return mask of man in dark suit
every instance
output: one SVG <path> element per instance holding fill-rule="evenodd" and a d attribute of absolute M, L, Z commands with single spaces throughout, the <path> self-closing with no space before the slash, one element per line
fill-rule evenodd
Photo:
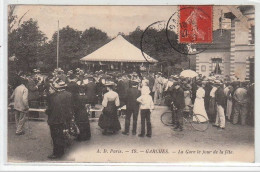
<path fill-rule="evenodd" d="M 94 83 L 94 78 L 91 76 L 89 76 L 88 79 L 88 83 L 85 87 L 85 93 L 87 101 L 88 105 L 89 104 L 93 107 L 95 107 L 95 105 L 97 102 L 97 86 L 95 82 Z M 93 110 L 92 114 L 92 118 L 96 117 L 95 116 L 95 112 Z"/>
<path fill-rule="evenodd" d="M 32 108 L 39 108 L 40 104 L 39 102 L 40 96 L 40 94 L 38 88 L 37 79 L 36 75 L 29 77 L 27 86 L 28 90 L 28 95 L 29 107 Z M 30 111 L 29 113 L 29 117 L 35 118 L 39 118 L 39 112 L 34 111 Z"/>
<path fill-rule="evenodd" d="M 72 102 L 74 110 L 75 113 L 77 110 L 77 108 L 75 104 L 77 99 L 77 97 L 79 93 L 79 85 L 77 83 L 77 79 L 75 75 L 73 74 L 69 76 L 67 80 L 68 84 L 67 85 L 66 90 L 72 94 Z"/>
<path fill-rule="evenodd" d="M 50 94 L 47 100 L 48 102 L 48 107 L 46 111 L 46 113 L 48 116 L 48 121 L 47 121 L 50 128 L 51 136 L 51 137 L 53 141 L 53 153 L 47 158 L 54 159 L 59 158 L 63 156 L 64 155 L 65 145 L 66 145 L 64 136 L 63 131 L 65 128 L 70 122 L 73 116 L 72 102 L 72 97 L 71 93 L 65 90 L 66 85 L 65 82 L 61 81 L 57 83 L 50 84 L 50 91 L 49 89 Z"/>
<path fill-rule="evenodd" d="M 127 92 L 129 88 L 129 82 L 126 78 L 124 74 L 119 80 L 117 85 L 117 89 L 120 101 L 120 106 L 124 106 L 126 104 L 127 96 Z"/>
<path fill-rule="evenodd" d="M 209 109 L 210 95 L 210 91 L 211 91 L 213 87 L 212 86 L 212 82 L 207 82 L 205 86 L 205 94 L 204 103 L 207 114 L 209 114 L 208 111 L 209 113 Z"/>
<path fill-rule="evenodd" d="M 121 134 L 128 135 L 129 135 L 130 119 L 133 113 L 133 127 L 132 134 L 135 135 L 136 135 L 137 121 L 139 109 L 139 104 L 136 99 L 141 95 L 141 93 L 139 89 L 138 91 L 138 86 L 139 82 L 136 80 L 134 80 L 130 83 L 132 83 L 132 87 L 129 89 L 128 90 L 127 95 L 126 106 L 126 110 L 125 127 L 125 131 Z"/>
<path fill-rule="evenodd" d="M 73 95 L 77 95 L 79 91 L 79 86 L 77 84 L 77 79 L 75 75 L 74 74 L 70 76 L 69 76 L 67 80 L 68 85 L 66 89 L 68 92 L 69 92 Z"/>
<path fill-rule="evenodd" d="M 87 97 L 88 103 L 92 105 L 93 107 L 96 103 L 97 99 L 97 87 L 95 81 L 94 83 L 94 79 L 91 75 L 89 78 L 88 76 L 88 82 L 86 86 L 85 87 L 85 94 Z"/>
<path fill-rule="evenodd" d="M 175 126 L 174 130 L 179 131 L 183 131 L 183 109 L 185 108 L 184 93 L 183 89 L 181 87 L 179 82 L 175 82 L 174 85 L 175 90 L 174 92 L 173 99 L 173 103 L 177 110 L 176 111 L 176 128 Z"/>

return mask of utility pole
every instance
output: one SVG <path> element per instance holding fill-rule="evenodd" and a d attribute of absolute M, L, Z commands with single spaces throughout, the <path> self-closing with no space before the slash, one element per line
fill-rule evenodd
<path fill-rule="evenodd" d="M 222 27 L 223 17 L 223 10 L 221 10 L 221 16 L 219 20 L 220 31 L 222 32 L 220 34 L 222 37 L 223 33 L 223 27 L 222 29 L 223 25 Z"/>
<path fill-rule="evenodd" d="M 58 21 L 58 26 L 57 39 L 57 69 L 59 66 L 59 19 Z"/>

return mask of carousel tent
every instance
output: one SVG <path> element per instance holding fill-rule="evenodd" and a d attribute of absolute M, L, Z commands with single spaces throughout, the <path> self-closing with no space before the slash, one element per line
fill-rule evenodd
<path fill-rule="evenodd" d="M 140 49 L 139 49 L 130 43 L 126 40 L 120 35 L 117 36 L 117 37 L 92 53 L 80 59 L 80 60 L 84 62 L 88 61 L 93 62 L 99 61 L 97 62 L 138 62 L 143 63 L 147 62 L 154 63 L 158 61 L 154 59 L 148 55 L 144 53 L 144 56 L 143 55 Z M 145 55 L 146 59 L 144 58 Z"/>

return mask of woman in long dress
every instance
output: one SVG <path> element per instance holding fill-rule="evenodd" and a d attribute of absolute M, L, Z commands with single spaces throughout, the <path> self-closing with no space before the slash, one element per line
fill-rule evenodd
<path fill-rule="evenodd" d="M 103 129 L 104 129 L 103 134 L 106 135 L 110 133 L 112 133 L 112 134 L 120 130 L 121 128 L 120 122 L 119 122 L 117 114 L 117 109 L 120 105 L 119 97 L 117 93 L 113 91 L 113 89 L 114 83 L 108 81 L 106 84 L 108 92 L 104 94 L 104 97 L 102 103 L 103 108 L 104 106 L 103 112 L 99 119 L 98 125 Z"/>
<path fill-rule="evenodd" d="M 232 95 L 234 89 L 233 88 L 230 84 L 228 87 L 229 89 L 227 95 L 227 100 L 226 115 L 228 120 L 230 121 L 231 120 L 232 108 L 233 101 L 232 100 L 233 96 Z"/>
<path fill-rule="evenodd" d="M 89 114 L 87 113 L 85 105 L 88 103 L 87 96 L 82 93 L 84 92 L 80 92 L 76 97 L 74 101 L 75 107 L 74 112 L 75 110 L 75 121 L 79 129 L 80 133 L 77 137 L 78 142 L 79 141 L 83 141 L 88 140 L 91 138 L 91 133 L 89 119 Z M 83 89 L 80 90 L 83 91 L 84 91 L 84 87 L 85 86 L 80 86 L 81 89 L 83 87 Z"/>
<path fill-rule="evenodd" d="M 215 93 L 217 89 L 218 88 L 214 85 L 216 84 L 213 84 L 213 87 L 210 92 L 209 108 L 208 112 L 209 116 L 209 118 L 210 122 L 214 122 L 216 121 L 216 117 L 217 111 L 215 97 Z"/>
<path fill-rule="evenodd" d="M 202 83 L 199 81 L 198 83 L 197 81 L 198 89 L 196 93 L 196 98 L 194 103 L 194 107 L 193 110 L 194 114 L 198 114 L 203 115 L 208 121 L 208 117 L 206 112 L 204 103 L 205 91 L 202 86 Z M 205 119 L 200 119 L 200 123 L 201 122 L 205 121 Z"/>

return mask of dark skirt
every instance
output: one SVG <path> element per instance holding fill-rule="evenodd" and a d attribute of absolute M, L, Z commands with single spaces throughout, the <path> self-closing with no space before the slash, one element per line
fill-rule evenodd
<path fill-rule="evenodd" d="M 83 141 L 88 140 L 91 138 L 91 133 L 90 126 L 89 122 L 77 122 L 77 125 L 79 129 L 80 133 L 77 138 L 79 141 Z"/>
<path fill-rule="evenodd" d="M 79 129 L 80 133 L 77 138 L 80 141 L 89 140 L 91 136 L 91 132 L 90 127 L 89 118 L 88 118 L 89 116 L 84 108 L 82 108 L 82 109 L 75 113 L 75 121 Z"/>
<path fill-rule="evenodd" d="M 99 119 L 98 126 L 99 124 L 100 128 L 107 130 L 115 131 L 119 131 L 121 128 L 120 122 L 119 122 L 117 114 L 117 108 L 115 104 L 115 101 L 108 101 L 107 107 L 104 108 L 102 113 Z"/>

